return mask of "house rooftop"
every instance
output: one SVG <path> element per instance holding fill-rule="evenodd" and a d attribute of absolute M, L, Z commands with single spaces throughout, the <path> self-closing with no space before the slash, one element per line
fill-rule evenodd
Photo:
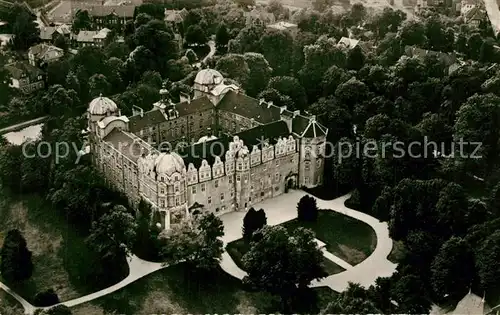
<path fill-rule="evenodd" d="M 22 62 L 20 61 L 14 63 L 8 64 L 4 66 L 13 78 L 18 80 L 26 76 L 30 78 L 31 79 L 37 79 L 39 75 L 43 75 L 43 72 L 39 69 L 33 66 L 26 62 Z"/>

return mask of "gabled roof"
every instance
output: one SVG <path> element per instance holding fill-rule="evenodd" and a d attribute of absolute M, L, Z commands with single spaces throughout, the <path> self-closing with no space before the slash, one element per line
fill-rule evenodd
<path fill-rule="evenodd" d="M 474 20 L 482 20 L 486 18 L 486 13 L 482 9 L 477 6 L 476 6 L 470 10 L 465 14 L 465 18 L 466 22 L 468 22 Z"/>
<path fill-rule="evenodd" d="M 153 149 L 143 141 L 132 135 L 127 132 L 122 131 L 116 128 L 114 128 L 110 133 L 103 138 L 104 141 L 110 143 L 113 147 L 131 160 L 136 163 L 138 159 L 143 153 L 147 155 Z"/>
<path fill-rule="evenodd" d="M 37 59 L 43 59 L 48 56 L 46 55 L 50 52 L 54 52 L 54 51 L 62 55 L 63 53 L 63 49 L 56 47 L 56 46 L 44 44 L 43 43 L 30 47 L 29 49 L 29 53 L 34 55 Z"/>
<path fill-rule="evenodd" d="M 436 56 L 443 61 L 446 65 L 447 66 L 449 66 L 457 62 L 457 58 L 454 55 L 436 51 L 422 49 L 417 47 L 411 46 L 406 46 L 405 49 L 405 54 L 410 57 L 416 57 L 421 59 L 428 55 L 432 55 Z"/>
<path fill-rule="evenodd" d="M 187 115 L 194 113 L 202 112 L 211 109 L 215 109 L 215 107 L 213 103 L 206 97 L 202 97 L 200 98 L 194 99 L 189 102 L 184 102 L 176 104 L 176 108 L 180 116 Z"/>
<path fill-rule="evenodd" d="M 327 132 L 327 128 L 318 123 L 313 117 L 309 118 L 301 115 L 297 115 L 292 121 L 292 131 L 301 137 L 311 138 L 323 136 L 326 136 Z"/>
<path fill-rule="evenodd" d="M 343 37 L 339 40 L 338 45 L 342 45 L 349 49 L 351 49 L 357 46 L 359 42 L 360 41 L 355 39 L 344 37 Z"/>
<path fill-rule="evenodd" d="M 490 310 L 489 306 L 485 302 L 484 298 L 478 296 L 471 292 L 469 292 L 457 305 L 455 309 L 452 313 L 454 315 L 480 315 L 487 314 Z"/>
<path fill-rule="evenodd" d="M 166 118 L 160 110 L 153 110 L 146 112 L 142 115 L 137 115 L 129 117 L 129 128 L 130 132 L 138 132 L 146 128 L 155 126 L 161 123 L 166 121 Z"/>
<path fill-rule="evenodd" d="M 134 15 L 135 9 L 135 5 L 123 5 L 109 6 L 95 5 L 97 6 L 92 6 L 88 11 L 89 15 L 97 17 L 101 17 L 108 16 L 114 14 L 120 17 L 125 17 L 132 18 Z"/>
<path fill-rule="evenodd" d="M 12 77 L 13 78 L 18 80 L 24 77 L 25 76 L 29 77 L 32 80 L 37 80 L 39 75 L 43 75 L 43 72 L 39 69 L 25 62 L 16 62 L 9 64 L 5 65 L 5 69 L 7 69 Z"/>
<path fill-rule="evenodd" d="M 40 30 L 40 38 L 43 40 L 52 40 L 52 35 L 53 37 L 54 32 L 56 32 L 56 27 L 41 27 Z"/>
<path fill-rule="evenodd" d="M 265 124 L 279 120 L 280 120 L 280 108 L 275 106 L 271 106 L 268 108 L 266 103 L 260 105 L 258 100 L 243 94 L 231 90 L 228 91 L 217 105 L 217 109 L 237 114 L 254 120 L 260 123 Z"/>
<path fill-rule="evenodd" d="M 98 33 L 98 31 L 80 31 L 77 36 L 76 39 L 77 42 L 93 42 L 94 40 L 94 35 L 95 37 Z"/>

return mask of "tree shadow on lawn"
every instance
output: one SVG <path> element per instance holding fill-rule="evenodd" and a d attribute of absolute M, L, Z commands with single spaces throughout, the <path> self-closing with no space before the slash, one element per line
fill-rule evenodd
<path fill-rule="evenodd" d="M 32 303 L 35 295 L 40 292 L 51 288 L 55 290 L 60 300 L 65 301 L 72 299 L 97 291 L 121 280 L 128 274 L 128 267 L 125 260 L 118 265 L 121 274 L 113 279 L 102 278 L 97 281 L 89 281 L 89 276 L 95 273 L 96 266 L 99 266 L 97 256 L 84 244 L 87 232 L 79 230 L 77 226 L 71 225 L 63 218 L 58 210 L 50 205 L 43 197 L 35 195 L 21 195 L 12 200 L 12 205 L 11 211 L 16 213 L 10 213 L 10 219 L 18 217 L 9 224 L 1 225 L 2 229 L 7 229 L 17 228 L 21 230 L 27 241 L 29 250 L 33 251 L 33 259 L 34 267 L 33 276 L 27 281 L 21 284 L 13 286 L 17 292 L 27 300 Z"/>
<path fill-rule="evenodd" d="M 211 271 L 195 272 L 186 264 L 179 264 L 157 272 L 97 301 L 107 312 L 115 312 L 128 315 L 161 313 L 165 314 L 178 313 L 194 313 L 198 314 L 213 313 L 231 313 L 268 312 L 279 305 L 278 301 L 273 297 L 265 293 L 245 291 L 240 281 L 228 275 L 219 268 Z M 248 307 L 253 308 L 249 311 Z"/>

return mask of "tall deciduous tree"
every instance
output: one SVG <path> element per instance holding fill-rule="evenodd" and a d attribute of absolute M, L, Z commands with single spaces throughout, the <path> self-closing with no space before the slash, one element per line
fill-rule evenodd
<path fill-rule="evenodd" d="M 304 221 L 313 222 L 317 220 L 318 216 L 318 209 L 315 198 L 307 195 L 304 195 L 299 201 L 297 205 L 298 220 L 300 221 Z"/>
<path fill-rule="evenodd" d="M 245 87 L 246 94 L 255 97 L 268 85 L 271 75 L 272 69 L 267 61 L 262 54 L 249 52 L 243 55 L 248 65 L 250 71 L 249 74 L 249 78 Z"/>
<path fill-rule="evenodd" d="M 243 280 L 243 282 L 262 290 L 281 296 L 282 307 L 282 311 L 289 311 L 290 300 L 298 288 L 305 288 L 315 279 L 319 279 L 325 277 L 326 273 L 323 268 L 322 263 L 322 253 L 314 239 L 314 235 L 311 231 L 301 228 L 297 229 L 290 235 L 284 227 L 279 226 L 269 227 L 269 226 L 262 229 L 260 234 L 259 241 L 253 242 L 250 251 L 245 254 L 242 261 L 248 274 Z"/>
<path fill-rule="evenodd" d="M 35 22 L 36 17 L 25 9 L 20 12 L 20 13 L 16 18 L 12 28 L 12 32 L 14 36 L 13 41 L 14 48 L 20 50 L 25 50 L 34 44 L 39 40 L 39 34 L 40 32 Z"/>
<path fill-rule="evenodd" d="M 223 53 L 227 51 L 228 45 L 230 38 L 230 36 L 226 26 L 224 23 L 220 23 L 217 29 L 215 41 L 216 41 L 216 46 L 218 51 L 223 54 Z"/>
<path fill-rule="evenodd" d="M 16 229 L 9 231 L 6 236 L 0 254 L 1 259 L 0 264 L 0 271 L 3 278 L 9 282 L 14 283 L 29 279 L 32 275 L 33 270 L 32 253 L 28 250 L 26 241 L 20 231 Z"/>
<path fill-rule="evenodd" d="M 453 237 L 444 243 L 434 260 L 431 267 L 431 283 L 438 300 L 444 298 L 446 295 L 453 300 L 457 301 L 464 296 L 469 289 L 475 275 L 474 259 L 472 250 L 466 241 L 457 237 Z"/>
<path fill-rule="evenodd" d="M 215 68 L 223 73 L 227 77 L 235 80 L 242 86 L 246 86 L 249 79 L 250 72 L 250 68 L 243 55 L 237 54 L 227 54 L 218 60 Z"/>
<path fill-rule="evenodd" d="M 278 91 L 282 95 L 286 95 L 290 97 L 294 104 L 296 109 L 304 110 L 307 106 L 307 96 L 305 92 L 304 88 L 300 83 L 295 77 L 287 76 L 278 76 L 270 79 L 268 86 L 269 89 L 274 89 Z"/>
<path fill-rule="evenodd" d="M 134 217 L 132 216 L 124 206 L 116 205 L 113 209 L 93 223 L 87 242 L 102 258 L 116 257 L 120 257 L 125 255 L 130 252 L 135 240 L 137 229 L 137 224 Z"/>
<path fill-rule="evenodd" d="M 242 230 L 243 234 L 243 238 L 248 242 L 252 239 L 254 232 L 262 228 L 267 224 L 267 220 L 266 215 L 263 209 L 256 211 L 252 206 L 249 210 L 243 219 L 243 226 Z"/>
<path fill-rule="evenodd" d="M 224 235 L 224 230 L 222 221 L 212 213 L 208 213 L 203 215 L 195 216 L 190 222 L 185 221 L 160 235 L 161 240 L 164 244 L 162 251 L 162 256 L 166 259 L 177 261 L 183 260 L 195 268 L 200 269 L 211 269 L 218 266 L 223 250 L 223 241 L 219 238 Z"/>
<path fill-rule="evenodd" d="M 87 30 L 91 29 L 92 25 L 92 23 L 89 14 L 87 10 L 78 10 L 75 14 L 75 16 L 73 20 L 72 28 L 73 32 L 77 33 L 81 30 Z"/>
<path fill-rule="evenodd" d="M 500 231 L 497 230 L 486 239 L 481 246 L 477 252 L 476 259 L 476 264 L 483 289 L 488 290 L 494 288 L 498 288 L 498 284 L 500 280 Z"/>

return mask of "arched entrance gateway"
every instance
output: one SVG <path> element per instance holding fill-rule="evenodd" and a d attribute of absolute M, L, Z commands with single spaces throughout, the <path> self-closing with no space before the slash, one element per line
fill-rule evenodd
<path fill-rule="evenodd" d="M 298 175 L 297 173 L 290 173 L 286 176 L 285 181 L 285 192 L 286 194 L 289 190 L 290 189 L 294 189 L 297 187 Z"/>

